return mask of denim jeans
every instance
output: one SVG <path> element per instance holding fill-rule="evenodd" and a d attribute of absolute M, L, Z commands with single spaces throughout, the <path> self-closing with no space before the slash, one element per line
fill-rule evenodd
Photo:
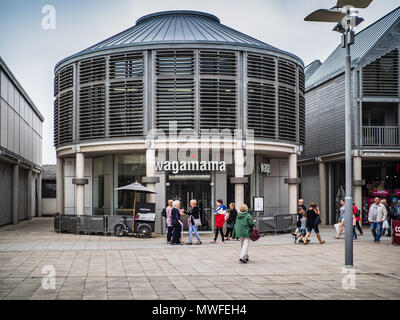
<path fill-rule="evenodd" d="M 353 226 L 353 239 L 357 239 L 356 226 Z"/>
<path fill-rule="evenodd" d="M 370 228 L 375 240 L 379 242 L 382 234 L 382 222 L 372 222 Z"/>
<path fill-rule="evenodd" d="M 201 242 L 200 237 L 196 226 L 192 224 L 190 224 L 189 231 L 189 242 L 191 243 L 193 239 L 193 232 L 196 235 L 197 239 L 200 243 L 200 240 Z"/>

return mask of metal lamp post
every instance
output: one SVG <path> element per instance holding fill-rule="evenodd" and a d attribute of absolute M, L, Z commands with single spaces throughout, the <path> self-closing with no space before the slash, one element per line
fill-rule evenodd
<path fill-rule="evenodd" d="M 342 47 L 346 49 L 345 58 L 345 168 L 346 184 L 345 211 L 345 268 L 353 268 L 353 218 L 352 177 L 352 145 L 351 98 L 351 46 L 354 42 L 355 37 L 354 28 L 365 20 L 355 15 L 359 12 L 354 8 L 367 8 L 373 0 L 338 0 L 337 5 L 331 9 L 320 9 L 315 11 L 306 17 L 304 21 L 327 22 L 336 22 L 338 23 L 333 30 L 342 34 Z"/>

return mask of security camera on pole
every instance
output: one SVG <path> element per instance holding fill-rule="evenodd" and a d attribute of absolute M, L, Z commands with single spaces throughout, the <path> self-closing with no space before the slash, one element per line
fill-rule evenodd
<path fill-rule="evenodd" d="M 345 148 L 346 187 L 345 210 L 345 268 L 353 268 L 353 233 L 352 229 L 353 223 L 353 218 L 352 177 L 352 163 L 351 108 L 351 52 L 350 47 L 354 43 L 355 37 L 354 28 L 365 20 L 357 16 L 359 11 L 355 8 L 367 8 L 373 0 L 338 0 L 337 5 L 331 9 L 320 9 L 315 11 L 306 17 L 304 21 L 327 22 L 336 22 L 338 23 L 333 30 L 342 34 L 342 47 L 346 49 L 345 58 Z"/>

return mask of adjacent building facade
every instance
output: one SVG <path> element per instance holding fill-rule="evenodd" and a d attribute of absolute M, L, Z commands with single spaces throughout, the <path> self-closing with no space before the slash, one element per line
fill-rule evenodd
<path fill-rule="evenodd" d="M 352 88 L 353 162 L 353 195 L 357 206 L 363 209 L 363 218 L 366 223 L 368 206 L 376 195 L 384 197 L 391 201 L 400 197 L 400 82 L 399 78 L 400 30 L 400 7 L 357 34 L 352 49 Z M 307 202 L 316 201 L 320 204 L 325 223 L 332 224 L 337 222 L 337 205 L 339 200 L 344 197 L 345 175 L 344 161 L 345 151 L 345 102 L 344 49 L 339 46 L 321 66 L 317 61 L 305 69 L 309 76 L 306 85 L 306 145 L 299 166 L 302 180 L 301 195 Z"/>
<path fill-rule="evenodd" d="M 4 61 L 0 58 L 0 171 L 0 225 L 15 224 L 22 220 L 26 220 L 41 215 L 41 183 L 42 161 L 42 124 L 44 119 L 22 87 L 18 82 Z"/>
<path fill-rule="evenodd" d="M 304 92 L 304 66 L 302 60 L 294 55 L 280 50 L 223 25 L 217 17 L 206 13 L 190 11 L 170 11 L 153 14 L 140 18 L 135 26 L 58 63 L 55 69 L 54 139 L 57 152 L 57 211 L 68 214 L 89 215 L 113 215 L 131 212 L 133 195 L 128 192 L 116 192 L 115 188 L 137 181 L 156 191 L 158 195 L 140 196 L 139 200 L 156 203 L 156 233 L 161 231 L 161 210 L 169 199 L 181 199 L 185 208 L 191 199 L 197 199 L 202 210 L 203 230 L 211 230 L 213 224 L 212 213 L 216 199 L 252 206 L 253 196 L 264 196 L 264 215 L 295 214 L 298 189 L 297 160 L 304 142 L 305 105 Z"/>

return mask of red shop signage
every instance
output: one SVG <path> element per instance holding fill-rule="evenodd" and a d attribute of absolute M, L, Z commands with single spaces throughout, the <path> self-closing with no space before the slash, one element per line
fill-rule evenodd
<path fill-rule="evenodd" d="M 390 190 L 373 190 L 372 193 L 373 196 L 377 196 L 378 197 L 382 196 L 386 197 L 390 196 Z"/>
<path fill-rule="evenodd" d="M 400 196 L 400 189 L 397 189 L 396 191 L 395 189 L 394 196 Z"/>
<path fill-rule="evenodd" d="M 392 221 L 393 233 L 393 244 L 395 244 L 400 245 L 400 220 L 394 220 Z"/>

